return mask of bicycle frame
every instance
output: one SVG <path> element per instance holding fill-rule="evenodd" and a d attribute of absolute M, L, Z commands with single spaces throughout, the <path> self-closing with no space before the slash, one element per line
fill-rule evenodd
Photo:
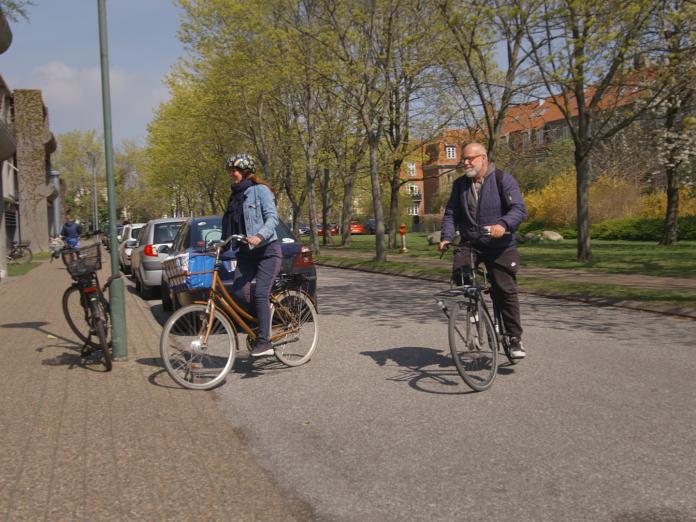
<path fill-rule="evenodd" d="M 217 247 L 212 283 L 207 301 L 195 301 L 196 304 L 206 304 L 206 311 L 209 317 L 213 317 L 216 309 L 218 309 L 235 324 L 239 325 L 254 342 L 258 336 L 252 325 L 258 324 L 257 319 L 243 308 L 229 293 L 225 287 L 219 274 L 222 264 L 219 258 L 225 243 Z M 269 341 L 272 343 L 299 330 L 294 328 L 271 335 Z M 289 312 L 282 307 L 275 299 L 275 293 L 271 297 L 272 305 L 280 315 L 289 316 Z M 207 344 L 212 327 L 214 321 L 209 321 L 206 327 L 206 331 L 202 341 Z"/>

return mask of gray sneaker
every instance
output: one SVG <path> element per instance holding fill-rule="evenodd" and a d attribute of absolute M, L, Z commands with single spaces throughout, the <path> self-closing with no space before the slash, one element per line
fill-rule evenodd
<path fill-rule="evenodd" d="M 251 356 L 256 357 L 269 356 L 274 354 L 274 348 L 269 342 L 268 344 L 258 345 L 251 351 Z"/>
<path fill-rule="evenodd" d="M 523 346 L 521 338 L 517 337 L 510 337 L 510 354 L 512 358 L 517 359 L 525 358 L 526 354 L 525 350 Z"/>

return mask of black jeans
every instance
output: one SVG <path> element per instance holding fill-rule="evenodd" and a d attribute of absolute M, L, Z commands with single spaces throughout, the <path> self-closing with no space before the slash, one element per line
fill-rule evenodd
<path fill-rule="evenodd" d="M 491 295 L 501 313 L 507 334 L 513 337 L 521 337 L 523 332 L 520 317 L 520 310 L 517 286 L 516 275 L 519 269 L 519 252 L 513 247 L 505 250 L 496 250 L 474 249 L 474 267 L 483 261 L 491 279 Z M 470 246 L 459 246 L 453 262 L 453 281 L 457 284 L 466 284 L 466 281 L 462 281 L 462 275 L 467 272 L 470 264 Z"/>
<path fill-rule="evenodd" d="M 258 344 L 261 345 L 269 343 L 271 325 L 270 292 L 274 282 L 280 270 L 282 255 L 280 245 L 276 240 L 266 245 L 250 250 L 244 247 L 240 249 L 237 255 L 237 262 L 232 289 L 232 297 L 241 304 L 247 304 L 249 308 L 256 316 L 259 327 Z M 251 283 L 255 277 L 253 296 Z"/>

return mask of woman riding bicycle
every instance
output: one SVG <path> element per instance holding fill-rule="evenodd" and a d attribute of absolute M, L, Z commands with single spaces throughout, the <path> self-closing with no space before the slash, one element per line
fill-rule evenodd
<path fill-rule="evenodd" d="M 270 186 L 255 175 L 255 160 L 247 154 L 237 154 L 228 158 L 226 165 L 232 183 L 231 192 L 222 222 L 222 237 L 226 238 L 233 234 L 247 235 L 248 243 L 240 245 L 236 257 L 237 261 L 232 292 L 234 299 L 254 306 L 259 326 L 258 342 L 250 354 L 255 357 L 270 355 L 274 353 L 270 340 L 271 314 L 269 297 L 272 286 L 280 270 L 281 264 L 281 251 L 275 230 L 278 223 L 278 219 L 274 193 Z M 251 282 L 255 277 L 256 281 L 252 296 Z"/>

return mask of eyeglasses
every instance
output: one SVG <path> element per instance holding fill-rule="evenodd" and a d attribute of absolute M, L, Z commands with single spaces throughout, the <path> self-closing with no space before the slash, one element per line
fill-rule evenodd
<path fill-rule="evenodd" d="M 462 163 L 468 162 L 472 162 L 477 158 L 481 156 L 484 156 L 484 154 L 478 154 L 478 155 L 463 157 L 462 158 Z"/>

